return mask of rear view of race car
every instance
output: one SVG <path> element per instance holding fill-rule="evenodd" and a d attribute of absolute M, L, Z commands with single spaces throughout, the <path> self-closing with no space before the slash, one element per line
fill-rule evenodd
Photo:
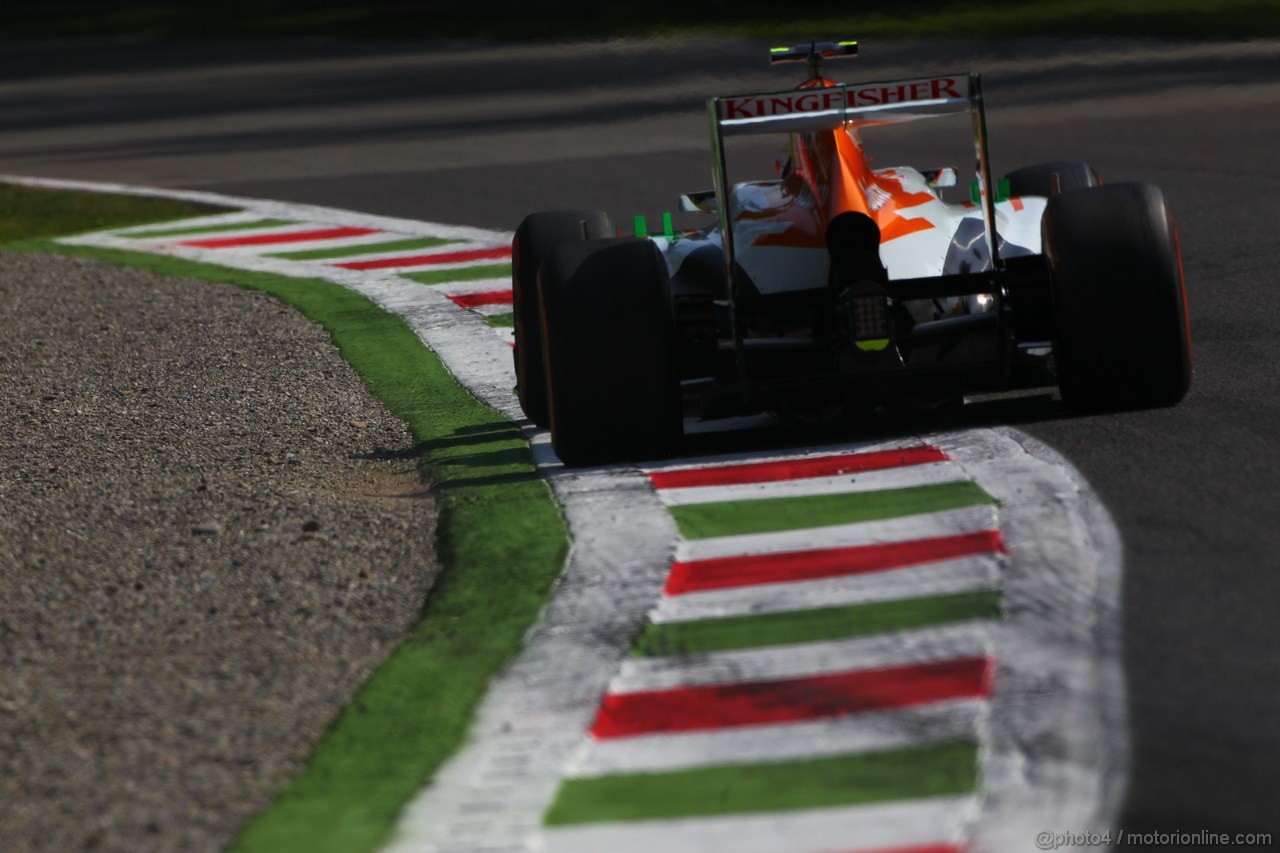
<path fill-rule="evenodd" d="M 682 210 L 706 212 L 713 222 L 699 230 L 619 238 L 605 213 L 582 210 L 535 213 L 522 221 L 513 243 L 517 392 L 529 419 L 551 429 L 555 451 L 567 465 L 598 464 L 663 456 L 677 449 L 684 417 L 712 419 L 766 411 L 847 407 L 868 412 L 899 400 L 947 401 L 969 394 L 1057 385 L 1065 404 L 1082 411 L 1173 405 L 1187 392 L 1191 371 L 1186 304 L 1176 228 L 1160 189 L 1147 184 L 1101 185 L 1092 169 L 1080 162 L 1044 163 L 991 179 L 981 79 L 971 73 L 844 85 L 822 76 L 822 60 L 857 53 L 852 41 L 774 49 L 772 61 L 807 61 L 809 77 L 790 91 L 712 98 L 708 102 L 715 189 L 681 197 Z M 956 183 L 954 169 L 870 168 L 861 134 L 878 126 L 968 112 L 977 168 L 970 200 L 947 201 L 941 189 Z M 770 180 L 729 183 L 725 140 L 756 134 L 786 134 L 787 154 Z"/>

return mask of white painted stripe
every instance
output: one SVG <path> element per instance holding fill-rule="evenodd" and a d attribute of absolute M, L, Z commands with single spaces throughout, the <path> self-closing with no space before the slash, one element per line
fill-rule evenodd
<path fill-rule="evenodd" d="M 413 264 L 370 270 L 352 270 L 368 276 L 373 275 L 393 276 L 398 277 L 402 274 L 439 271 L 462 270 L 474 267 L 487 266 L 510 262 L 506 259 L 500 258 L 490 258 L 471 261 L 423 264 Z M 365 259 L 353 259 L 347 263 L 355 263 Z M 473 248 L 495 248 L 492 246 L 477 246 Z M 506 286 L 510 286 L 509 278 Z"/>
<path fill-rule="evenodd" d="M 683 732 L 599 740 L 587 739 L 566 772 L 569 777 L 582 778 L 626 773 L 661 772 L 698 767 L 792 760 L 883 750 L 961 739 L 976 740 L 987 705 L 986 700 L 971 699 L 936 703 L 917 707 L 864 713 L 824 720 L 732 728 L 713 731 Z"/>
<path fill-rule="evenodd" d="M 659 624 L 714 618 L 760 615 L 952 594 L 999 588 L 1000 558 L 990 555 L 905 567 L 886 571 L 809 581 L 769 584 L 662 597 L 650 617 L 652 622 Z"/>
<path fill-rule="evenodd" d="M 511 290 L 512 284 L 510 276 L 470 280 L 452 281 L 430 285 L 433 290 L 441 293 L 452 294 L 495 291 L 500 290 Z"/>
<path fill-rule="evenodd" d="M 373 252 L 346 257 L 323 259 L 322 263 L 329 265 L 348 263 L 374 262 L 402 258 L 414 258 L 445 255 L 461 252 L 502 248 L 489 243 L 454 242 L 415 249 L 401 249 L 379 252 Z M 456 268 L 464 265 L 491 264 L 507 263 L 506 259 L 497 258 L 466 262 L 462 264 L 432 265 L 444 268 Z M 389 241 L 393 239 L 412 239 L 415 235 L 388 235 L 384 233 L 375 242 Z M 315 248 L 327 248 L 327 243 L 316 241 Z M 430 262 L 426 261 L 406 265 L 416 267 Z M 399 266 L 386 269 L 399 269 Z"/>
<path fill-rule="evenodd" d="M 512 307 L 510 303 L 504 304 L 484 305 L 472 307 L 469 309 L 483 316 L 491 316 L 512 313 Z"/>
<path fill-rule="evenodd" d="M 370 270 L 355 270 L 368 273 L 391 274 L 465 269 L 473 267 L 509 263 L 509 259 L 504 257 L 489 258 L 461 261 L 437 262 L 435 258 L 453 253 L 500 248 L 492 245 L 479 245 L 461 246 L 452 244 L 410 253 L 402 251 L 386 257 L 363 256 L 346 260 L 338 259 L 326 261 L 327 265 L 336 266 L 341 263 L 353 264 L 389 260 L 403 259 L 402 263 Z"/>
<path fill-rule="evenodd" d="M 878 805 L 762 814 L 739 814 L 708 818 L 642 821 L 548 828 L 541 849 L 551 853 L 828 853 L 959 842 L 966 837 L 982 806 L 978 797 L 968 796 L 932 798 Z"/>
<path fill-rule="evenodd" d="M 349 248 L 356 252 L 363 246 L 405 239 L 419 239 L 424 236 L 420 234 L 396 233 L 385 231 L 379 231 L 374 233 L 358 236 L 315 241 L 305 247 L 265 246 L 239 247 L 246 251 L 252 250 L 254 254 L 273 254 L 317 250 L 332 250 Z M 293 261 L 297 263 L 315 263 L 330 264 L 347 260 L 358 260 L 368 256 L 361 254 L 355 254 L 347 257 L 336 257 L 317 260 Z M 459 242 L 448 245 L 462 246 L 467 244 Z"/>
<path fill-rule="evenodd" d="M 626 659 L 609 687 L 609 694 L 619 694 L 808 677 L 827 673 L 859 671 L 988 655 L 991 647 L 991 622 L 984 620 L 849 639 L 681 656 Z"/>
<path fill-rule="evenodd" d="M 975 532 L 996 528 L 998 523 L 996 506 L 984 505 L 878 521 L 759 534 L 751 534 L 681 541 L 676 550 L 676 559 L 688 561 L 747 555 L 889 543 Z"/>
<path fill-rule="evenodd" d="M 201 232 L 161 237 L 136 239 L 139 246 L 157 243 L 167 244 L 217 240 L 235 240 L 270 235 L 290 235 L 341 227 L 330 223 L 295 222 L 285 225 L 272 225 L 228 231 Z M 324 247 L 326 240 L 308 240 L 299 244 L 281 243 L 247 246 L 229 246 L 219 249 L 220 254 L 231 252 L 261 253 L 289 251 Z M 174 228 L 181 227 L 181 221 L 174 223 Z M 161 230 L 163 226 L 157 225 L 155 230 Z M 377 236 L 384 236 L 380 231 Z"/>
<path fill-rule="evenodd" d="M 951 462 L 938 462 L 896 468 L 826 477 L 803 478 L 770 482 L 729 485 L 663 489 L 658 490 L 659 497 L 665 504 L 670 506 L 717 502 L 810 496 L 815 495 L 853 493 L 952 482 L 965 479 L 961 470 Z"/>

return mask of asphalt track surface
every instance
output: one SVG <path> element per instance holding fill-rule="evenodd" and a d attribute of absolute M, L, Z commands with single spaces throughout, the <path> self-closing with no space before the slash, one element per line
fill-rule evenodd
<path fill-rule="evenodd" d="M 1129 796 L 1121 826 L 1128 830 L 1280 832 L 1280 618 L 1280 384 L 1275 224 L 1279 213 L 1280 43 L 1194 44 L 1100 40 L 1083 42 L 1028 41 L 1009 44 L 865 45 L 862 59 L 831 68 L 834 77 L 877 79 L 971 68 L 984 73 L 995 172 L 1045 160 L 1086 159 L 1110 182 L 1145 179 L 1161 186 L 1178 216 L 1189 287 L 1196 373 L 1192 394 L 1175 409 L 1076 418 L 1051 403 L 979 408 L 967 417 L 973 423 L 1012 422 L 1067 455 L 1097 489 L 1121 528 L 1125 546 L 1124 639 L 1133 753 Z M 115 42 L 0 45 L 0 172 L 201 189 L 510 230 L 531 210 L 572 206 L 605 208 L 619 222 L 673 208 L 677 193 L 709 185 L 703 97 L 788 87 L 798 68 L 764 68 L 762 42 L 496 46 L 315 41 L 165 43 Z M 953 162 L 937 162 L 938 148 L 913 136 L 893 136 L 878 165 L 970 165 L 962 126 Z M 766 160 L 766 150 L 749 144 L 743 156 Z"/>

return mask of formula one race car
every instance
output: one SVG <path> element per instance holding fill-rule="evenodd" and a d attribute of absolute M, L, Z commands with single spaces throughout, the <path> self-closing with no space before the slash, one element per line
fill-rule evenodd
<path fill-rule="evenodd" d="M 771 61 L 807 61 L 809 78 L 790 91 L 709 99 L 715 189 L 681 197 L 681 210 L 714 213 L 717 225 L 677 234 L 666 217 L 662 235 L 620 238 L 602 211 L 537 212 L 521 222 L 513 242 L 516 389 L 524 411 L 535 424 L 550 427 L 555 451 L 569 466 L 668 456 L 679 444 L 684 416 L 712 419 L 769 411 L 804 412 L 843 406 L 873 411 L 900 401 L 959 401 L 964 395 L 1056 385 L 1065 404 L 1082 412 L 1177 404 L 1191 384 L 1189 330 L 1177 231 L 1160 189 L 1145 183 L 1101 185 L 1092 169 L 1082 162 L 1053 162 L 1016 170 L 997 182 L 990 173 L 980 77 L 970 72 L 864 84 L 837 84 L 822 76 L 822 59 L 856 54 L 856 42 L 835 42 L 773 49 Z M 860 133 L 876 126 L 967 111 L 971 117 L 978 172 L 969 201 L 947 203 L 940 188 L 955 185 L 955 169 L 870 168 Z M 727 136 L 788 133 L 790 145 L 774 180 L 729 184 L 725 150 Z"/>

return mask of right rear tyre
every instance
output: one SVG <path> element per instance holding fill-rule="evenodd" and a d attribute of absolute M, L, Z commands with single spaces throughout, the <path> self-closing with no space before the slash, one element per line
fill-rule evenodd
<path fill-rule="evenodd" d="M 1191 378 L 1190 340 L 1183 273 L 1175 224 L 1159 188 L 1148 184 L 1115 184 L 1065 193 L 1050 198 L 1042 220 L 1042 241 L 1049 270 L 1053 304 L 1054 356 L 1062 400 L 1076 410 L 1088 412 L 1166 406 L 1178 403 L 1189 389 Z"/>
<path fill-rule="evenodd" d="M 517 381 L 516 390 L 519 401 L 527 417 L 537 426 L 545 427 L 549 424 L 543 357 L 543 349 L 537 283 L 538 270 L 550 251 L 558 245 L 614 236 L 613 227 L 607 214 L 593 210 L 563 210 L 535 213 L 527 216 L 516 231 L 512 247 L 512 267 L 514 334 L 514 359 Z"/>
<path fill-rule="evenodd" d="M 682 433 L 682 411 L 677 360 L 677 339 L 666 263 L 648 239 L 614 239 L 562 245 L 553 250 L 542 265 L 539 278 L 550 423 L 554 451 L 567 466 L 582 466 L 665 457 L 674 451 Z"/>

